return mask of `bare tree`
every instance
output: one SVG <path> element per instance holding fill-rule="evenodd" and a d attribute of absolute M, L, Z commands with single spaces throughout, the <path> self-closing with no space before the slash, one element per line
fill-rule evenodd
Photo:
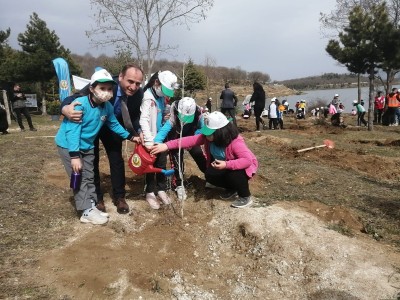
<path fill-rule="evenodd" d="M 162 45 L 162 34 L 164 29 L 167 24 L 176 25 L 185 25 L 189 28 L 189 24 L 199 22 L 206 18 L 206 12 L 210 10 L 214 4 L 214 0 L 103 0 L 91 0 L 92 7 L 96 8 L 98 12 L 94 17 L 95 21 L 95 26 L 92 30 L 87 32 L 87 34 L 95 45 L 113 45 L 118 48 L 123 49 L 123 48 L 134 49 L 140 65 L 145 68 L 144 62 L 147 61 L 146 72 L 150 74 L 156 57 L 161 52 L 167 52 L 175 47 L 168 45 Z"/>
<path fill-rule="evenodd" d="M 204 72 L 206 76 L 206 84 L 207 98 L 210 97 L 210 79 L 211 77 L 212 67 L 215 67 L 216 63 L 216 62 L 215 58 L 214 58 L 209 55 L 208 54 L 205 58 L 204 65 Z"/>

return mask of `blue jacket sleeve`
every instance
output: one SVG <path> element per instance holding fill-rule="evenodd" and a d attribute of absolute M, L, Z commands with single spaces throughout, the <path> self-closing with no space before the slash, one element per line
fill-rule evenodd
<path fill-rule="evenodd" d="M 201 115 L 198 122 L 198 126 L 195 132 L 195 135 L 200 134 L 201 134 L 201 129 L 204 125 L 204 117 L 205 116 Z"/>
<path fill-rule="evenodd" d="M 113 106 L 108 102 L 104 103 L 107 107 L 107 120 L 105 124 L 114 132 L 120 136 L 124 139 L 130 139 L 134 136 L 133 135 L 123 128 L 117 119 L 114 114 Z"/>
<path fill-rule="evenodd" d="M 160 129 L 157 134 L 155 138 L 154 137 L 154 142 L 157 143 L 163 143 L 166 138 L 168 134 L 171 130 L 172 129 L 172 125 L 170 121 L 167 121 Z"/>

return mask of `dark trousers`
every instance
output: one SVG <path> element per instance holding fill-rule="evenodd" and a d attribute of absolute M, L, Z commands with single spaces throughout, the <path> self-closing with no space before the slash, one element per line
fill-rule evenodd
<path fill-rule="evenodd" d="M 256 130 L 258 131 L 260 128 L 260 122 L 263 126 L 265 125 L 264 120 L 263 120 L 261 115 L 262 115 L 263 110 L 262 106 L 261 108 L 257 107 L 254 107 L 254 112 L 256 119 Z"/>
<path fill-rule="evenodd" d="M 375 109 L 374 112 L 374 122 L 378 123 L 376 124 L 380 124 L 382 123 L 382 119 L 383 109 Z"/>
<path fill-rule="evenodd" d="M 269 129 L 272 129 L 272 125 L 274 129 L 277 129 L 278 123 L 278 119 L 276 118 L 270 118 L 269 121 Z"/>
<path fill-rule="evenodd" d="M 146 180 L 146 190 L 145 188 L 146 193 L 150 193 L 152 192 L 156 193 L 159 191 L 166 191 L 167 187 L 166 181 L 166 177 L 164 174 L 160 173 L 147 173 L 145 178 Z M 157 154 L 157 157 L 153 165 L 156 168 L 166 169 L 167 157 L 167 153 L 166 152 Z"/>
<path fill-rule="evenodd" d="M 396 121 L 396 111 L 397 107 L 388 107 L 385 113 L 386 115 L 387 113 L 388 122 L 389 120 L 389 125 L 392 124 L 394 124 Z"/>
<path fill-rule="evenodd" d="M 17 121 L 20 128 L 21 129 L 25 129 L 22 121 L 22 117 L 21 115 L 22 113 L 25 117 L 27 121 L 29 126 L 31 129 L 35 127 L 33 126 L 32 122 L 31 117 L 30 115 L 27 107 L 22 107 L 24 108 L 14 108 L 14 111 L 16 114 Z"/>
<path fill-rule="evenodd" d="M 210 166 L 206 171 L 205 174 L 206 181 L 216 186 L 232 190 L 237 191 L 239 197 L 247 197 L 251 195 L 250 193 L 248 180 L 249 180 L 244 169 L 238 170 L 226 170 L 228 169 L 221 170 L 217 170 Z"/>
<path fill-rule="evenodd" d="M 112 188 L 112 195 L 114 199 L 125 198 L 125 168 L 124 161 L 122 155 L 122 144 L 123 140 L 120 136 L 110 130 L 107 126 L 103 126 L 100 131 L 94 143 L 95 147 L 94 174 L 94 179 L 98 201 L 103 201 L 103 193 L 101 189 L 101 184 L 99 168 L 99 140 L 101 140 L 107 154 L 109 162 Z"/>
<path fill-rule="evenodd" d="M 226 114 L 227 112 L 232 119 L 234 124 L 236 125 L 235 109 L 236 108 L 221 108 L 221 113 Z"/>
<path fill-rule="evenodd" d="M 366 126 L 367 124 L 366 120 L 364 119 L 365 113 L 366 112 L 358 112 L 358 116 L 357 123 L 358 126 L 361 126 L 361 123 Z"/>
<path fill-rule="evenodd" d="M 204 154 L 200 146 L 196 146 L 191 148 L 188 150 L 189 153 L 195 161 L 199 169 L 204 173 L 206 170 L 206 159 Z M 173 165 L 175 173 L 174 172 L 175 180 L 175 186 L 180 186 L 182 183 L 182 179 L 179 173 L 179 149 L 175 149 L 169 151 L 172 158 Z M 184 149 L 181 149 L 181 156 L 180 158 L 182 175 L 184 172 Z"/>

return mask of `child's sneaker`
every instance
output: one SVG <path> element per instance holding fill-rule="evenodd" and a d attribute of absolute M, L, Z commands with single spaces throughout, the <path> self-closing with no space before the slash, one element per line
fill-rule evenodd
<path fill-rule="evenodd" d="M 220 198 L 226 200 L 226 199 L 230 199 L 237 196 L 237 192 L 233 190 L 226 189 L 224 193 L 221 196 L 220 194 Z"/>
<path fill-rule="evenodd" d="M 160 204 L 157 199 L 154 193 L 146 193 L 146 200 L 149 204 L 151 208 L 156 209 L 156 210 L 160 208 Z"/>
<path fill-rule="evenodd" d="M 80 220 L 82 223 L 91 223 L 95 225 L 100 225 L 104 224 L 108 222 L 108 218 L 104 216 L 100 215 L 100 214 L 97 209 L 91 208 L 88 212 L 84 212 L 81 217 Z"/>
<path fill-rule="evenodd" d="M 110 215 L 106 212 L 104 212 L 100 210 L 95 206 L 93 207 L 92 208 L 97 211 L 100 215 L 108 218 L 109 216 Z"/>
<path fill-rule="evenodd" d="M 169 197 L 165 191 L 158 191 L 158 195 L 163 203 L 166 205 L 172 204 L 171 203 L 171 201 Z"/>
<path fill-rule="evenodd" d="M 234 201 L 233 201 L 231 205 L 232 207 L 241 208 L 247 207 L 251 206 L 253 202 L 251 196 L 247 197 L 240 197 Z"/>

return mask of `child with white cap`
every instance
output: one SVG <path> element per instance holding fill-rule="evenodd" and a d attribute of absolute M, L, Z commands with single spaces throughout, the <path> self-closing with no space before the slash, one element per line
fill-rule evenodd
<path fill-rule="evenodd" d="M 80 102 L 74 109 L 82 111 L 82 117 L 81 122 L 70 121 L 68 118 L 64 118 L 55 139 L 61 159 L 69 177 L 72 173 L 81 174 L 81 182 L 79 188 L 74 189 L 74 195 L 76 210 L 83 212 L 80 221 L 84 223 L 90 223 L 98 225 L 105 224 L 108 220 L 108 214 L 100 211 L 96 208 L 95 203 L 97 199 L 94 182 L 94 141 L 101 128 L 104 124 L 124 139 L 138 142 L 138 138 L 136 138 L 122 127 L 115 116 L 113 106 L 108 102 L 113 95 L 113 87 L 116 83 L 110 74 L 106 70 L 102 69 L 93 74 L 90 81 L 89 94 L 81 97 L 76 98 L 73 102 Z"/>
<path fill-rule="evenodd" d="M 141 111 L 140 122 L 139 120 L 143 135 L 143 144 L 149 152 L 154 143 L 154 139 L 163 124 L 164 118 L 163 112 L 164 114 L 167 99 L 174 96 L 174 90 L 178 88 L 176 75 L 169 71 L 161 71 L 153 74 L 149 81 L 144 88 L 144 95 L 140 109 Z M 152 209 L 160 209 L 160 204 L 156 196 L 157 195 L 165 205 L 172 203 L 166 192 L 167 187 L 165 174 L 160 173 L 146 173 L 146 200 Z M 153 167 L 164 169 L 166 168 L 167 161 L 167 157 L 166 153 L 158 155 Z"/>
<path fill-rule="evenodd" d="M 169 119 L 160 130 L 157 134 L 154 140 L 155 143 L 161 143 L 166 139 L 170 140 L 193 135 L 198 134 L 200 130 L 204 125 L 204 121 L 201 107 L 197 105 L 194 99 L 190 97 L 185 97 L 180 100 L 173 102 L 171 106 L 170 115 Z M 179 200 L 185 200 L 186 194 L 183 185 L 184 159 L 183 160 L 184 153 L 183 148 L 180 152 L 177 148 L 170 151 L 175 172 L 175 179 L 173 183 L 173 188 L 177 193 Z M 200 146 L 193 146 L 188 151 L 196 163 L 200 170 L 204 173 L 205 171 L 205 157 Z"/>
<path fill-rule="evenodd" d="M 225 194 L 220 196 L 223 199 L 229 199 L 238 196 L 240 196 L 232 202 L 231 206 L 241 208 L 250 206 L 252 203 L 248 180 L 254 176 L 258 167 L 258 160 L 245 143 L 243 137 L 239 135 L 237 127 L 227 119 L 225 115 L 220 112 L 216 111 L 209 114 L 204 121 L 205 125 L 201 128 L 201 134 L 168 141 L 167 143 L 155 145 L 152 149 L 150 153 L 155 154 L 178 148 L 180 143 L 183 148 L 204 145 L 206 163 L 205 180 L 211 184 L 220 187 L 225 188 Z"/>

